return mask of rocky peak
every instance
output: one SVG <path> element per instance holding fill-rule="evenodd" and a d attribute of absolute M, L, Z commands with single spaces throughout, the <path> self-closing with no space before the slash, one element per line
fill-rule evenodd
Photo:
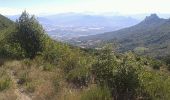
<path fill-rule="evenodd" d="M 146 17 L 145 20 L 146 21 L 156 21 L 160 19 L 157 15 L 158 14 L 151 14 L 151 15 Z"/>

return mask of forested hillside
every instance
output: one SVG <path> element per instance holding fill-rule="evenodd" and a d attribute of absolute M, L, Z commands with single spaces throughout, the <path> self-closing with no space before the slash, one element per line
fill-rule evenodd
<path fill-rule="evenodd" d="M 69 100 L 169 100 L 170 96 L 170 71 L 169 58 L 167 58 L 161 61 L 161 60 L 154 59 L 148 56 L 138 56 L 132 52 L 122 53 L 117 53 L 114 47 L 107 45 L 100 50 L 90 49 L 85 49 L 76 47 L 63 43 L 52 40 L 45 32 L 42 27 L 34 16 L 30 16 L 25 10 L 19 18 L 15 23 L 13 27 L 5 29 L 6 33 L 3 37 L 0 42 L 0 100 Z M 0 34 L 4 34 L 1 31 Z"/>

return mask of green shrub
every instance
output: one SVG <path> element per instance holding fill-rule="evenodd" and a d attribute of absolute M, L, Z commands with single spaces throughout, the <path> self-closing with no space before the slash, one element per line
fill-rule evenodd
<path fill-rule="evenodd" d="M 0 82 L 0 91 L 2 91 L 10 87 L 11 80 L 9 79 L 11 78 L 4 78 L 6 79 L 1 79 Z"/>
<path fill-rule="evenodd" d="M 21 62 L 23 62 L 24 66 L 29 66 L 29 68 L 32 64 L 30 59 L 25 59 Z"/>
<path fill-rule="evenodd" d="M 79 67 L 80 63 L 79 64 L 80 58 L 77 54 L 77 56 L 73 53 L 70 52 L 70 54 L 64 57 L 66 58 L 61 60 L 63 61 L 61 61 L 62 63 L 61 62 L 62 68 L 63 69 L 65 73 L 69 73 L 69 71 L 70 71 L 78 67 Z"/>
<path fill-rule="evenodd" d="M 49 64 L 50 63 L 46 63 L 42 65 L 42 70 L 45 71 L 50 71 L 54 68 L 53 65 Z"/>
<path fill-rule="evenodd" d="M 0 91 L 2 91 L 9 88 L 11 83 L 11 81 L 10 77 L 9 77 L 4 69 L 0 68 L 1 72 L 0 70 Z"/>
<path fill-rule="evenodd" d="M 64 47 L 64 45 L 59 43 L 55 41 L 50 38 L 46 38 L 48 39 L 45 39 L 44 47 L 45 47 L 42 53 L 41 54 L 43 58 L 43 60 L 44 60 L 52 64 L 57 65 L 58 65 L 60 58 L 61 60 L 61 55 L 63 55 L 63 52 L 67 52 Z M 65 47 L 67 47 L 66 45 Z"/>
<path fill-rule="evenodd" d="M 119 99 L 117 100 L 122 100 L 131 99 L 131 100 L 136 98 L 136 91 L 140 86 L 138 76 L 138 74 L 135 68 L 132 68 L 134 67 L 126 64 L 127 63 L 122 63 L 121 65 L 116 68 L 114 73 L 112 74 L 114 74 L 113 79 L 114 83 L 113 81 L 114 84 L 110 84 L 109 87 L 113 88 L 112 92 L 115 94 L 115 98 Z"/>
<path fill-rule="evenodd" d="M 131 58 L 130 56 L 128 60 L 127 57 L 124 58 L 118 62 L 118 60 L 117 60 L 112 52 L 108 50 L 104 50 L 99 57 L 99 58 L 95 64 L 92 66 L 93 70 L 92 71 L 96 79 L 98 85 L 99 84 L 101 86 L 107 86 L 110 90 L 115 99 L 122 100 L 128 99 L 132 99 L 136 98 L 136 91 L 138 87 L 140 87 L 139 81 L 138 78 L 138 74 L 136 69 L 137 67 L 131 62 Z"/>
<path fill-rule="evenodd" d="M 117 65 L 116 61 L 114 57 L 114 55 L 112 55 L 111 50 L 104 49 L 100 54 L 97 60 L 92 66 L 92 72 L 96 79 L 97 83 L 100 83 L 98 84 L 104 85 L 108 83 L 112 84 L 113 82 L 113 70 Z"/>
<path fill-rule="evenodd" d="M 156 61 L 152 61 L 151 65 L 153 69 L 159 70 L 162 64 L 160 63 L 162 62 Z"/>
<path fill-rule="evenodd" d="M 169 100 L 170 96 L 170 77 L 162 73 L 158 73 L 144 70 L 140 73 L 140 78 L 139 76 L 141 86 L 143 91 L 148 94 L 149 97 L 147 98 L 151 98 L 153 100 Z M 145 96 L 146 98 L 146 95 Z"/>
<path fill-rule="evenodd" d="M 168 63 L 167 68 L 170 72 L 170 64 L 169 65 Z"/>
<path fill-rule="evenodd" d="M 91 89 L 82 94 L 81 99 L 82 100 L 112 100 L 111 95 L 111 94 L 108 88 L 95 87 L 93 88 L 89 88 Z"/>
<path fill-rule="evenodd" d="M 73 70 L 68 73 L 67 78 L 68 82 L 72 83 L 77 87 L 87 86 L 90 80 L 90 74 L 88 69 L 84 67 L 79 67 L 81 68 L 77 68 Z"/>
<path fill-rule="evenodd" d="M 35 91 L 35 87 L 33 83 L 28 82 L 26 85 L 26 91 L 32 93 Z"/>

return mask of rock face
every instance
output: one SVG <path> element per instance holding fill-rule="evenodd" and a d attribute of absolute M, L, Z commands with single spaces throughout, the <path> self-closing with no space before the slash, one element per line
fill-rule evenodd
<path fill-rule="evenodd" d="M 146 19 L 144 20 L 150 20 L 161 19 L 156 15 L 158 14 L 151 14 L 150 16 L 146 16 Z"/>
<path fill-rule="evenodd" d="M 146 16 L 146 17 L 143 22 L 150 24 L 149 23 L 157 22 L 161 20 L 162 19 L 158 17 L 157 14 L 151 14 L 150 16 Z"/>

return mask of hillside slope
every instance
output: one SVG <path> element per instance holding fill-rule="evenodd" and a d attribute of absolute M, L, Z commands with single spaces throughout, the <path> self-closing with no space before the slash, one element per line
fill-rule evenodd
<path fill-rule="evenodd" d="M 169 63 L 165 63 L 162 61 L 143 56 L 139 56 L 131 52 L 122 54 L 117 53 L 112 51 L 114 49 L 111 47 L 106 47 L 101 50 L 96 50 L 82 49 L 75 47 L 62 43 L 55 41 L 50 38 L 44 33 L 43 29 L 36 19 L 31 16 L 25 11 L 24 11 L 18 21 L 15 30 L 9 33 L 11 37 L 3 37 L 6 42 L 0 41 L 0 100 L 114 100 L 169 100 L 170 96 L 170 85 L 169 87 L 170 79 L 170 67 Z M 43 49 L 39 50 L 40 46 Z M 170 60 L 167 58 L 166 62 Z M 29 51 L 35 51 L 33 53 Z M 40 34 L 42 36 L 37 36 Z M 5 29 L 7 30 L 11 28 Z M 37 42 L 38 46 L 36 44 Z"/>
<path fill-rule="evenodd" d="M 15 23 L 6 17 L 0 14 L 0 31 L 6 28 L 8 28 L 14 24 Z"/>
<path fill-rule="evenodd" d="M 170 21 L 169 19 L 165 19 L 159 18 L 156 14 L 152 14 L 152 15 L 146 17 L 145 20 L 134 26 L 116 31 L 112 32 L 105 33 L 103 34 L 84 37 L 77 39 L 77 41 L 81 41 L 82 44 L 82 40 L 84 44 L 91 42 L 90 43 L 92 44 L 96 44 L 93 42 L 100 41 L 105 41 L 110 42 L 114 40 L 118 41 L 119 45 L 119 51 L 124 52 L 124 51 L 133 50 L 137 52 L 139 52 L 143 54 L 147 54 L 155 56 L 163 56 L 168 54 L 167 50 L 168 51 L 170 47 L 169 45 L 170 41 Z"/>

